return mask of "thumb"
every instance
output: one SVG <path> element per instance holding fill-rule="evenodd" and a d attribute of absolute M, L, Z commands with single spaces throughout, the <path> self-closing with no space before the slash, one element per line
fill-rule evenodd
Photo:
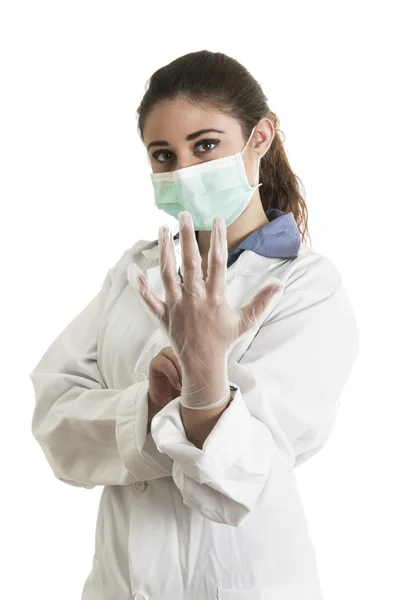
<path fill-rule="evenodd" d="M 172 383 L 176 389 L 181 390 L 182 377 L 182 373 L 181 366 L 175 353 L 172 346 L 166 346 L 159 352 L 164 356 L 170 361 L 174 368 L 172 370 L 174 375 L 172 381 Z"/>
<path fill-rule="evenodd" d="M 270 302 L 282 289 L 281 283 L 275 283 L 267 286 L 258 292 L 250 302 L 240 309 L 241 318 L 239 336 L 243 335 L 247 331 L 256 324 L 262 314 L 268 306 Z"/>

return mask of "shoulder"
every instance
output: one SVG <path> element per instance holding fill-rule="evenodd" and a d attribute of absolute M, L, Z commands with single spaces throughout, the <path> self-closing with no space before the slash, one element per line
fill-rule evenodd
<path fill-rule="evenodd" d="M 124 250 L 122 254 L 114 265 L 110 270 L 112 274 L 112 279 L 127 279 L 127 266 L 133 262 L 138 264 L 141 268 L 141 263 L 146 259 L 142 251 L 151 249 L 153 246 L 153 241 L 143 240 L 139 240 L 130 247 Z"/>
<path fill-rule="evenodd" d="M 128 284 L 127 272 L 128 266 L 132 263 L 137 263 L 142 269 L 143 263 L 146 259 L 141 250 L 149 249 L 153 246 L 153 242 L 146 240 L 139 240 L 131 246 L 123 251 L 121 255 L 116 261 L 108 270 L 102 288 L 101 293 L 104 298 L 104 306 L 105 314 L 109 307 L 114 306 L 116 302 L 123 294 Z"/>
<path fill-rule="evenodd" d="M 290 271 L 285 282 L 285 291 L 293 291 L 298 290 L 305 291 L 326 291 L 331 292 L 340 291 L 342 284 L 341 274 L 338 267 L 330 258 L 305 244 L 301 244 L 297 257 L 290 261 Z"/>
<path fill-rule="evenodd" d="M 338 266 L 328 257 L 305 244 L 301 244 L 298 255 L 281 266 L 288 269 L 288 273 L 283 273 L 284 277 L 280 277 L 283 283 L 282 292 L 278 297 L 274 307 L 263 324 L 267 326 L 276 323 L 282 323 L 292 331 L 293 327 L 301 327 L 303 322 L 308 336 L 312 335 L 316 340 L 322 331 L 326 340 L 331 336 L 342 337 L 347 345 L 351 341 L 350 348 L 356 349 L 358 344 L 358 326 L 350 299 Z"/>

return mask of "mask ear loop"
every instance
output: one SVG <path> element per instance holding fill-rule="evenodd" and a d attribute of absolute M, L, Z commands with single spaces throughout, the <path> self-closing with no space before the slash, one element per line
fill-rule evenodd
<path fill-rule="evenodd" d="M 258 188 L 263 184 L 261 183 L 259 183 L 260 171 L 260 164 L 261 158 L 259 155 L 258 159 L 258 163 L 256 179 L 255 180 L 256 182 L 253 187 L 257 189 Z"/>
<path fill-rule="evenodd" d="M 251 139 L 256 128 L 256 125 L 255 125 L 252 130 L 248 140 L 247 141 L 247 142 L 241 154 L 243 154 L 245 151 Z"/>
<path fill-rule="evenodd" d="M 263 184 L 259 183 L 259 179 L 260 165 L 261 157 L 258 157 L 258 162 L 256 175 L 255 180 L 255 182 L 252 188 L 254 190 L 258 188 Z M 240 153 L 242 154 L 244 153 L 253 135 L 256 128 L 256 124 L 252 130 L 248 140 L 242 152 Z"/>

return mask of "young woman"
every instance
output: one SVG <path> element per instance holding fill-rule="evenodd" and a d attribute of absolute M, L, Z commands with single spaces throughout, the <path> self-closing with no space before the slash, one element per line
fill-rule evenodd
<path fill-rule="evenodd" d="M 293 470 L 321 449 L 333 430 L 340 397 L 358 353 L 358 327 L 341 276 L 332 261 L 306 245 L 306 207 L 280 138 L 278 123 L 259 84 L 239 62 L 221 53 L 202 51 L 184 55 L 155 72 L 138 110 L 139 132 L 152 167 L 151 177 L 156 206 L 179 220 L 179 232 L 172 241 L 168 228 L 159 231 L 159 241 L 138 240 L 108 271 L 101 290 L 54 341 L 30 375 L 37 399 L 31 428 L 57 478 L 69 484 L 89 488 L 104 486 L 99 508 L 92 569 L 85 583 L 82 600 L 320 600 L 322 596 L 315 555 Z"/>

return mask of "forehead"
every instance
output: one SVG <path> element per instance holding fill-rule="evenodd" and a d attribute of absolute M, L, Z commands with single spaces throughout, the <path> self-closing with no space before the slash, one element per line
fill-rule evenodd
<path fill-rule="evenodd" d="M 147 117 L 143 133 L 145 145 L 154 140 L 165 140 L 170 143 L 174 140 L 179 139 L 201 129 L 207 129 L 212 127 L 223 130 L 226 133 L 232 135 L 241 131 L 239 123 L 234 119 L 224 114 L 218 110 L 208 105 L 197 106 L 192 104 L 186 100 L 180 99 L 166 100 L 157 103 Z"/>

